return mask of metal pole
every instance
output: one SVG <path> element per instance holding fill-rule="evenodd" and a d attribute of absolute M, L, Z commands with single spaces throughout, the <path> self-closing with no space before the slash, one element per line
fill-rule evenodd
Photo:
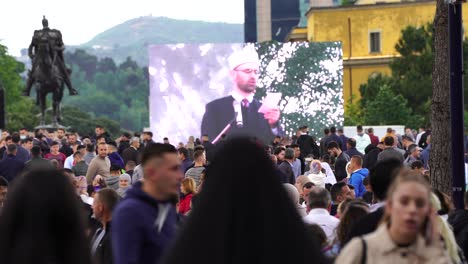
<path fill-rule="evenodd" d="M 457 209 L 463 209 L 464 205 L 465 177 L 464 148 L 464 128 L 463 117 L 464 113 L 463 78 L 463 48 L 462 13 L 462 5 L 459 1 L 449 5 L 448 11 L 449 25 L 449 49 L 450 71 L 450 99 L 451 121 L 451 136 L 452 158 L 452 177 L 453 199 L 455 205 Z"/>

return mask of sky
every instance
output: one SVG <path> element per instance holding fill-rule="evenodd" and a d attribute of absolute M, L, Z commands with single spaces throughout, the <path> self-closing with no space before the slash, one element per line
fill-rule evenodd
<path fill-rule="evenodd" d="M 13 0 L 5 0 L 9 2 L 3 3 L 0 13 L 0 43 L 8 47 L 9 53 L 14 56 L 19 56 L 21 49 L 29 46 L 34 30 L 43 28 L 41 23 L 43 14 L 49 21 L 49 27 L 59 29 L 62 33 L 65 45 L 78 45 L 89 41 L 96 35 L 114 26 L 136 17 L 153 15 L 154 17 L 161 16 L 178 19 L 199 20 L 213 22 L 244 23 L 244 0 L 119 0 L 26 0 L 21 1 Z"/>

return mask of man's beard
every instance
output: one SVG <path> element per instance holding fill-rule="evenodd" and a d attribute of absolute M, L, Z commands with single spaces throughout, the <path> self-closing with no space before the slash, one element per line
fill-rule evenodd
<path fill-rule="evenodd" d="M 254 93 L 256 89 L 256 85 L 254 86 L 255 85 L 244 84 L 246 85 L 239 86 L 240 90 L 247 93 Z"/>

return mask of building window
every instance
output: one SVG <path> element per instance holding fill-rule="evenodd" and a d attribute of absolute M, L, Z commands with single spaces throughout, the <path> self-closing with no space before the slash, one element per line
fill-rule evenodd
<path fill-rule="evenodd" d="M 369 33 L 369 43 L 370 53 L 380 53 L 381 51 L 381 32 L 379 31 L 374 31 Z"/>

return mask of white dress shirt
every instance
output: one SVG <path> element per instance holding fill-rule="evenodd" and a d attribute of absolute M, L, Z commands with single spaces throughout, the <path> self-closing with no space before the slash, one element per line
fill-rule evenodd
<path fill-rule="evenodd" d="M 71 155 L 65 159 L 64 166 L 65 169 L 72 169 L 74 160 L 73 154 Z"/>
<path fill-rule="evenodd" d="M 323 230 L 327 236 L 329 242 L 332 242 L 336 236 L 335 231 L 339 223 L 339 219 L 333 216 L 332 217 L 328 211 L 328 210 L 321 208 L 316 208 L 311 210 L 307 216 L 303 219 L 305 223 L 312 224 L 316 224 L 320 226 Z"/>

